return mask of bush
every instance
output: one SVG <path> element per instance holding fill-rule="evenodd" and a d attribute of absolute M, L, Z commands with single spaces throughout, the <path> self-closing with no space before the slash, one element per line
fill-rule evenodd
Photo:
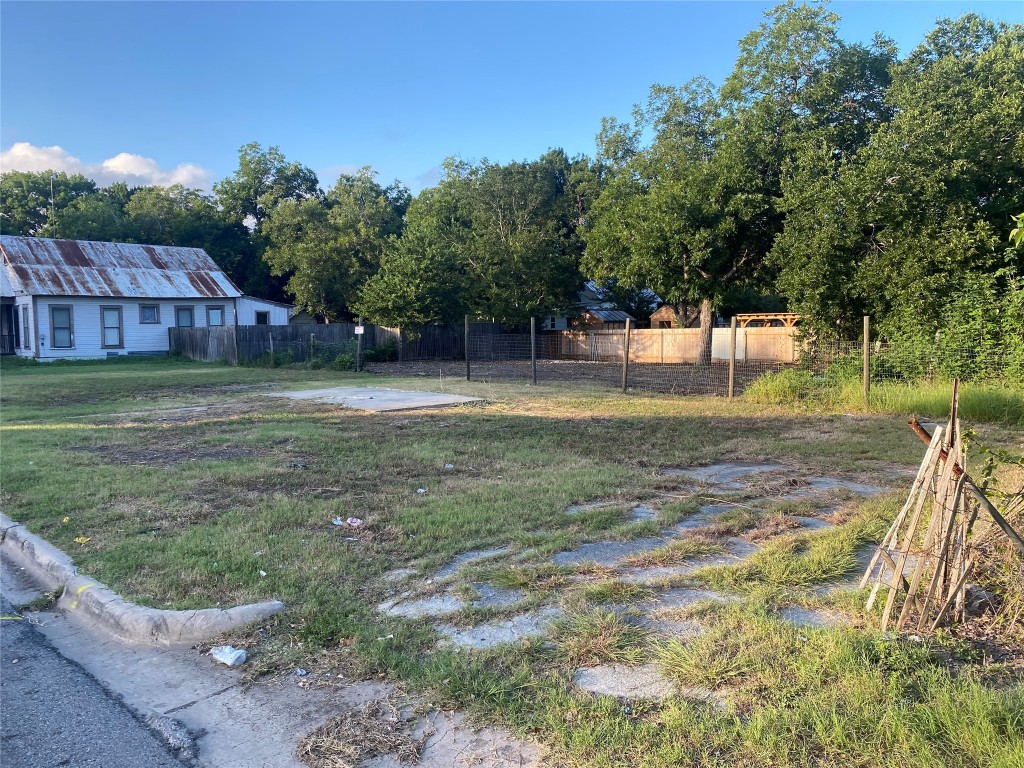
<path fill-rule="evenodd" d="M 399 356 L 399 348 L 396 340 L 392 339 L 385 344 L 379 347 L 364 350 L 363 355 L 364 362 L 388 362 L 397 360 Z"/>

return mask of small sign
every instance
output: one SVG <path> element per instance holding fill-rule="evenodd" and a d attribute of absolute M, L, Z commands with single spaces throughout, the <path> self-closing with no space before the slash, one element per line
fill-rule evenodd
<path fill-rule="evenodd" d="M 363 335 L 364 333 L 364 326 L 360 325 L 356 325 L 354 331 L 355 335 Z"/>

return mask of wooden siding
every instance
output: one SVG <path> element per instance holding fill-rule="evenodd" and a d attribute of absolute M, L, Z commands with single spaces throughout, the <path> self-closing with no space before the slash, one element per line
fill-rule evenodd
<path fill-rule="evenodd" d="M 237 299 L 238 325 L 243 326 L 256 325 L 256 312 L 269 312 L 269 324 L 275 326 L 289 325 L 289 317 L 292 307 L 275 302 L 271 302 L 248 296 L 242 296 Z"/>
<path fill-rule="evenodd" d="M 33 344 L 39 343 L 39 359 L 68 359 L 101 358 L 121 354 L 157 354 L 169 352 L 168 329 L 175 326 L 176 307 L 192 307 L 195 328 L 204 328 L 207 324 L 207 306 L 224 307 L 224 330 L 234 325 L 233 299 L 131 299 L 67 297 L 35 297 L 35 315 L 38 334 L 32 334 Z M 74 338 L 74 347 L 53 349 L 50 306 L 71 306 Z M 123 348 L 103 348 L 102 343 L 100 306 L 122 308 Z M 159 307 L 159 323 L 140 323 L 140 305 L 155 305 Z"/>

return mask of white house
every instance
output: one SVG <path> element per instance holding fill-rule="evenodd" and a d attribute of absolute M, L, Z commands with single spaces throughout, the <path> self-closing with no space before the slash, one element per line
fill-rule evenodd
<path fill-rule="evenodd" d="M 203 249 L 6 236 L 0 236 L 3 265 L 0 281 L 0 334 L 3 353 L 48 360 L 63 358 L 100 358 L 122 355 L 167 353 L 169 327 L 212 327 L 238 324 L 240 291 Z"/>
<path fill-rule="evenodd" d="M 293 311 L 293 305 L 258 298 L 242 294 L 237 300 L 237 325 L 288 325 Z"/>

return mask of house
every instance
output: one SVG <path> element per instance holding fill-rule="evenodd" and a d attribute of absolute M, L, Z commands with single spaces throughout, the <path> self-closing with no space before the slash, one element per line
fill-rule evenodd
<path fill-rule="evenodd" d="M 572 328 L 584 328 L 590 330 L 624 329 L 627 317 L 635 328 L 637 324 L 637 320 L 620 308 L 608 291 L 592 281 L 587 281 L 578 293 L 576 306 L 578 314 L 575 318 L 567 316 L 549 316 L 541 319 L 540 330 L 568 330 Z M 659 301 L 656 295 L 648 289 L 640 293 L 643 299 L 649 301 L 650 306 Z M 606 311 L 618 312 L 616 315 L 605 315 Z"/>
<path fill-rule="evenodd" d="M 180 247 L 0 236 L 0 252 L 3 264 L 0 283 L 0 334 L 3 338 L 2 352 L 41 360 L 95 358 L 125 355 L 167 353 L 169 346 L 168 327 L 218 327 L 238 324 L 240 290 L 202 249 Z"/>
<path fill-rule="evenodd" d="M 637 320 L 623 310 L 593 308 L 584 310 L 578 322 L 578 327 L 583 330 L 624 330 L 628 319 L 634 326 Z"/>
<path fill-rule="evenodd" d="M 665 329 L 699 327 L 699 308 L 684 306 L 682 315 L 677 311 L 676 307 L 665 304 L 650 315 L 650 329 Z"/>
<path fill-rule="evenodd" d="M 237 298 L 237 325 L 288 325 L 295 308 L 292 305 L 245 295 Z"/>

